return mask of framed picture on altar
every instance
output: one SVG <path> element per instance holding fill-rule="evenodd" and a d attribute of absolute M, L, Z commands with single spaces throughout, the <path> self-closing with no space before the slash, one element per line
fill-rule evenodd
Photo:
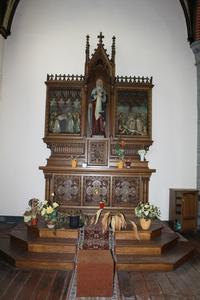
<path fill-rule="evenodd" d="M 82 115 L 83 117 L 82 105 L 83 101 L 82 100 L 83 96 L 82 87 L 79 85 L 70 85 L 65 82 L 65 86 L 48 86 L 47 91 L 46 117 L 46 135 L 70 135 L 80 136 L 82 132 Z"/>
<path fill-rule="evenodd" d="M 140 139 L 144 139 L 151 138 L 151 89 L 146 88 L 142 89 L 133 88 L 126 87 L 128 88 L 116 88 L 115 95 L 115 104 L 116 102 L 115 111 L 115 136 L 118 137 L 120 136 L 129 137 Z"/>

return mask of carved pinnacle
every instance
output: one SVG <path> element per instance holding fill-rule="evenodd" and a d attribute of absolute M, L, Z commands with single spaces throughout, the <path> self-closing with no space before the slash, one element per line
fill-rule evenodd
<path fill-rule="evenodd" d="M 112 38 L 113 43 L 112 41 L 112 55 L 111 59 L 112 59 L 114 63 L 115 59 L 115 42 L 116 38 L 114 35 Z"/>
<path fill-rule="evenodd" d="M 86 56 L 86 60 L 89 60 L 90 53 L 90 49 L 89 38 L 90 38 L 88 34 L 86 37 L 86 52 L 85 50 Z"/>

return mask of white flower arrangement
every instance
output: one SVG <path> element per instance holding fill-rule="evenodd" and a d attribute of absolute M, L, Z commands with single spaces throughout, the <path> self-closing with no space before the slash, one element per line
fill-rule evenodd
<path fill-rule="evenodd" d="M 155 219 L 159 218 L 161 213 L 159 208 L 158 207 L 153 205 L 148 202 L 139 202 L 137 206 L 136 208 L 135 206 L 135 216 L 139 218 L 143 218 L 147 220 L 150 219 L 152 220 Z"/>
<path fill-rule="evenodd" d="M 47 221 L 49 223 L 56 223 L 57 217 L 57 209 L 59 206 L 59 204 L 58 203 L 54 201 L 55 202 L 48 202 L 46 199 L 42 205 L 41 204 L 40 213 L 43 218 L 44 216 L 45 221 Z"/>

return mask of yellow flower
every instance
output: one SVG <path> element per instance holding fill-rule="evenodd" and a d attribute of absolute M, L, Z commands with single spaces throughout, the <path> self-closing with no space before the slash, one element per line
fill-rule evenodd
<path fill-rule="evenodd" d="M 57 208 L 59 205 L 57 202 L 53 202 L 53 208 Z"/>
<path fill-rule="evenodd" d="M 48 206 L 46 210 L 47 214 L 51 214 L 54 210 L 51 206 Z"/>

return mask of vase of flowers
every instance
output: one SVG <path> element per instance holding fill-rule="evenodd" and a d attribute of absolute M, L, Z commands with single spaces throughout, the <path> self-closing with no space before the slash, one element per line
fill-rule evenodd
<path fill-rule="evenodd" d="M 147 230 L 150 228 L 152 220 L 156 219 L 160 217 L 160 210 L 157 206 L 153 205 L 148 202 L 139 202 L 137 206 L 136 208 L 135 206 L 135 216 L 139 218 L 140 220 L 140 225 L 142 229 Z"/>
<path fill-rule="evenodd" d="M 49 201 L 45 200 L 43 204 L 41 206 L 41 216 L 43 217 L 47 224 L 48 228 L 54 228 L 55 225 L 57 220 L 57 210 L 59 206 L 59 204 L 57 202 L 53 201 Z"/>
<path fill-rule="evenodd" d="M 125 150 L 125 143 L 124 141 L 120 141 L 116 143 L 115 146 L 115 152 L 118 156 L 119 158 L 119 162 L 117 163 L 117 167 L 119 168 L 123 168 L 124 164 Z"/>

